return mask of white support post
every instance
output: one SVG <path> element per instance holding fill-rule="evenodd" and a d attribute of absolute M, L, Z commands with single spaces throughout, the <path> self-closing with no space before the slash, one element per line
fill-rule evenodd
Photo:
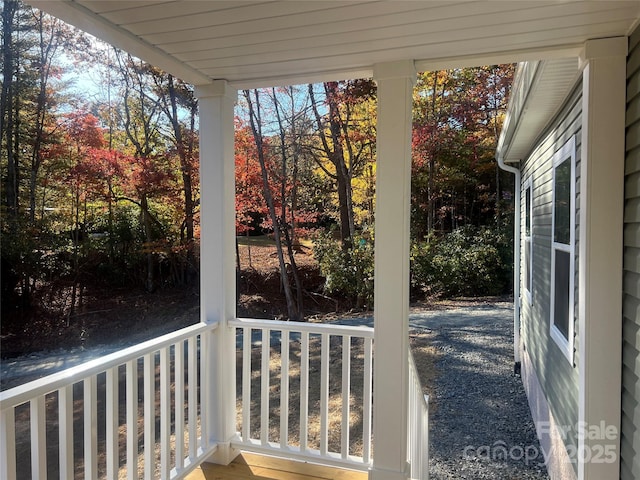
<path fill-rule="evenodd" d="M 412 95 L 416 74 L 412 60 L 375 65 L 374 70 L 378 91 L 377 163 L 375 230 L 375 305 L 374 310 L 375 328 L 374 345 L 375 351 L 374 374 L 374 417 L 373 422 L 375 449 L 373 467 L 369 475 L 370 480 L 404 480 L 408 477 L 407 458 L 408 387 L 408 320 L 409 298 L 409 240 L 412 104 Z"/>
<path fill-rule="evenodd" d="M 200 145 L 201 275 L 201 320 L 206 323 L 219 323 L 219 328 L 203 336 L 203 341 L 207 343 L 208 358 L 205 359 L 203 373 L 203 412 L 208 436 L 205 440 L 208 445 L 217 444 L 217 450 L 210 460 L 216 463 L 227 464 L 239 453 L 231 448 L 230 443 L 236 432 L 235 405 L 235 332 L 227 323 L 235 318 L 236 284 L 234 260 L 235 230 L 234 132 L 234 104 L 238 93 L 225 82 L 221 80 L 211 84 L 196 87 L 195 93 L 199 100 Z"/>
<path fill-rule="evenodd" d="M 583 54 L 583 116 L 580 176 L 579 253 L 579 340 L 578 344 L 579 370 L 579 427 L 583 428 L 585 435 L 578 435 L 578 479 L 583 480 L 619 478 L 621 377 L 623 221 L 625 96 L 627 41 L 624 37 L 587 41 Z"/>

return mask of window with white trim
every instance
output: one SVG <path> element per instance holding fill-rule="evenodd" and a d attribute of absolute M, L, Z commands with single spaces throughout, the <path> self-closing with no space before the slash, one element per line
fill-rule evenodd
<path fill-rule="evenodd" d="M 532 240 L 533 236 L 533 192 L 532 177 L 524 182 L 525 199 L 524 204 L 524 254 L 523 265 L 524 295 L 527 302 L 532 305 L 533 266 L 533 244 Z"/>
<path fill-rule="evenodd" d="M 551 264 L 551 309 L 550 313 L 551 335 L 569 361 L 573 363 L 574 353 L 574 293 L 575 269 L 575 137 L 571 137 L 553 157 L 552 239 Z"/>

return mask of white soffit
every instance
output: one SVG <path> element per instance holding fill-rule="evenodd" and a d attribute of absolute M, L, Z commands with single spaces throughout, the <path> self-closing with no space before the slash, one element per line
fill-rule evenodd
<path fill-rule="evenodd" d="M 640 15 L 640 1 L 585 1 L 417 0 L 347 0 L 267 1 L 173 0 L 28 0 L 26 1 L 191 83 L 200 84 L 217 79 L 226 79 L 238 88 L 304 82 L 312 80 L 352 78 L 371 75 L 374 64 L 402 60 L 415 60 L 419 69 L 511 62 L 533 58 L 554 58 L 568 51 L 574 51 L 588 39 L 625 35 Z"/>
<path fill-rule="evenodd" d="M 502 157 L 505 162 L 515 162 L 524 160 L 531 151 L 535 142 L 546 127 L 558 112 L 567 96 L 575 85 L 579 74 L 579 64 L 578 57 L 564 58 L 522 63 L 518 67 L 512 90 L 509 106 L 501 134 L 497 150 L 497 155 Z"/>

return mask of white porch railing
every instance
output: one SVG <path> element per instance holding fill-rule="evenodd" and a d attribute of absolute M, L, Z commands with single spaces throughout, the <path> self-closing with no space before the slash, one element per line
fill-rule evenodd
<path fill-rule="evenodd" d="M 208 342 L 203 341 L 217 326 L 199 324 L 0 393 L 0 478 L 10 480 L 21 478 L 43 479 L 50 478 L 72 479 L 77 478 L 177 479 L 182 478 L 215 450 L 216 446 L 207 444 L 205 412 L 201 411 L 200 386 L 206 366 L 201 364 Z"/>
<path fill-rule="evenodd" d="M 241 449 L 315 461 L 325 464 L 365 470 L 371 466 L 372 360 L 373 329 L 369 327 L 354 327 L 309 323 L 238 319 L 230 324 L 236 328 L 238 352 L 238 375 L 242 386 L 238 401 L 238 427 L 241 437 L 232 446 Z"/>
<path fill-rule="evenodd" d="M 408 460 L 410 467 L 410 478 L 416 480 L 429 480 L 429 399 L 428 395 L 424 395 L 412 352 L 409 350 L 408 360 L 409 366 L 408 426 Z"/>
<path fill-rule="evenodd" d="M 181 479 L 218 449 L 216 444 L 209 444 L 211 419 L 207 420 L 206 401 L 200 393 L 206 382 L 208 340 L 218 325 L 199 324 L 0 393 L 0 479 L 20 479 L 73 478 Z M 237 419 L 239 435 L 231 445 L 239 449 L 313 461 L 324 464 L 366 470 L 372 466 L 372 365 L 374 332 L 372 328 L 263 320 L 235 319 L 229 323 L 236 332 L 237 368 Z M 413 479 L 428 480 L 428 398 L 423 393 L 411 353 L 409 359 L 409 400 L 408 459 Z"/>

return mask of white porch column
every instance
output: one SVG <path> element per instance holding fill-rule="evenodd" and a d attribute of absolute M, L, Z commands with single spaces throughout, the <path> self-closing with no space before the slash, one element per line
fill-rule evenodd
<path fill-rule="evenodd" d="M 408 366 L 409 253 L 410 193 L 412 107 L 412 93 L 416 75 L 412 60 L 375 65 L 374 75 L 378 88 L 377 159 L 375 229 L 375 298 L 374 317 L 375 321 L 374 402 L 374 413 L 373 424 L 375 449 L 373 467 L 368 478 L 374 480 L 398 480 L 407 478 Z"/>
<path fill-rule="evenodd" d="M 200 254 L 201 276 L 200 280 L 201 308 L 201 320 L 208 324 L 219 323 L 218 328 L 203 340 L 203 351 L 204 355 L 202 404 L 203 416 L 202 423 L 208 445 L 218 444 L 218 449 L 210 460 L 216 463 L 229 464 L 237 454 L 230 448 L 230 442 L 236 431 L 235 406 L 235 337 L 233 329 L 227 327 L 227 322 L 235 317 L 236 297 L 236 285 L 234 257 L 235 233 L 234 130 L 234 105 L 237 95 L 236 90 L 229 87 L 225 81 L 217 81 L 212 84 L 196 87 L 196 95 L 199 101 L 200 143 L 200 181 L 201 239 Z"/>
<path fill-rule="evenodd" d="M 588 41 L 583 52 L 583 117 L 580 177 L 579 250 L 579 340 L 578 344 L 579 370 L 579 422 L 588 428 L 594 428 L 599 438 L 578 438 L 578 479 L 595 480 L 618 477 L 620 448 L 622 301 L 623 217 L 626 64 L 627 38 L 619 38 Z M 594 458 L 600 461 L 589 461 Z"/>

